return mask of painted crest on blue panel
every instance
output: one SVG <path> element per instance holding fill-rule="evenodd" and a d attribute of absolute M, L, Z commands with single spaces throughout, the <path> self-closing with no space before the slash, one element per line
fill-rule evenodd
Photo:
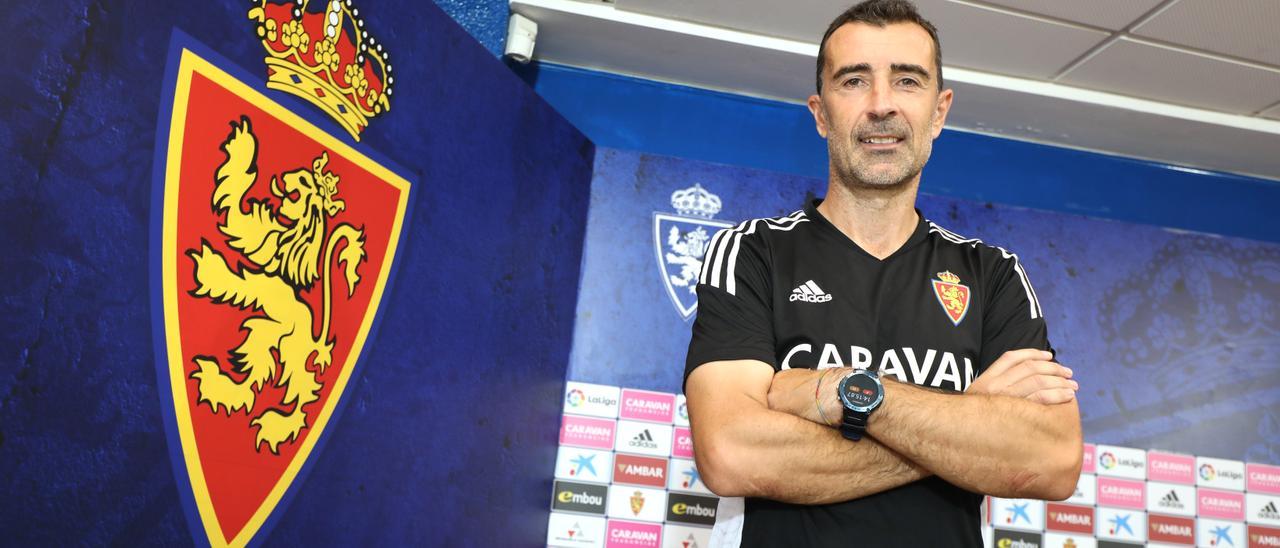
<path fill-rule="evenodd" d="M 677 190 L 671 194 L 671 205 L 676 213 L 654 212 L 654 245 L 663 285 L 674 306 L 683 319 L 688 320 L 696 310 L 697 304 L 696 288 L 705 253 L 710 240 L 718 230 L 731 227 L 732 223 L 713 219 L 723 206 L 719 197 L 695 183 L 693 187 Z"/>

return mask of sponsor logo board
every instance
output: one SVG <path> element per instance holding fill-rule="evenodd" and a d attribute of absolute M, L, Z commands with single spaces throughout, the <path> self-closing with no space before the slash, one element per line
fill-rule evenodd
<path fill-rule="evenodd" d="M 667 495 L 666 490 L 620 485 L 613 485 L 608 488 L 609 496 L 607 515 L 612 518 L 653 522 L 663 522 L 666 512 L 665 507 Z"/>
<path fill-rule="evenodd" d="M 1202 488 L 1197 492 L 1197 512 L 1200 517 L 1236 521 L 1243 521 L 1245 512 L 1243 493 Z"/>
<path fill-rule="evenodd" d="M 666 521 L 671 522 L 678 522 L 691 524 L 711 526 L 715 524 L 718 499 L 714 497 L 708 497 L 675 493 L 668 494 Z"/>
<path fill-rule="evenodd" d="M 1168 516 L 1159 514 L 1148 514 L 1148 537 L 1150 541 L 1186 545 L 1193 545 L 1195 541 L 1195 520 L 1187 517 Z"/>
<path fill-rule="evenodd" d="M 1247 479 L 1246 490 L 1253 492 L 1276 494 L 1280 494 L 1280 466 L 1276 466 L 1253 463 L 1249 463 L 1246 467 L 1246 475 Z"/>
<path fill-rule="evenodd" d="M 662 532 L 663 527 L 659 524 L 635 522 L 613 519 L 607 521 L 606 536 L 606 548 L 657 548 L 661 546 Z"/>
<path fill-rule="evenodd" d="M 690 460 L 673 458 L 670 462 L 669 478 L 667 488 L 673 491 L 684 491 L 711 495 L 712 493 L 703 482 L 694 461 Z"/>
<path fill-rule="evenodd" d="M 1043 501 L 1023 499 L 1007 499 L 992 497 L 992 524 L 997 527 L 1008 529 L 1020 529 L 1037 531 L 1045 528 L 1045 505 Z"/>
<path fill-rule="evenodd" d="M 674 443 L 672 447 L 671 455 L 675 457 L 692 459 L 694 456 L 691 432 L 690 428 L 678 427 L 674 429 Z"/>
<path fill-rule="evenodd" d="M 675 413 L 673 419 L 673 423 L 677 426 L 689 427 L 690 425 L 687 404 L 687 400 L 685 395 L 681 394 L 676 396 L 675 404 Z"/>
<path fill-rule="evenodd" d="M 613 449 L 617 424 L 615 420 L 580 417 L 571 415 L 563 415 L 560 433 L 560 444 L 577 446 L 598 449 Z"/>
<path fill-rule="evenodd" d="M 1097 480 L 1096 476 L 1089 474 L 1081 474 L 1074 494 L 1064 502 L 1085 505 L 1095 505 L 1097 500 Z"/>
<path fill-rule="evenodd" d="M 695 527 L 669 523 L 664 526 L 663 539 L 663 547 L 668 548 L 710 548 L 711 528 Z"/>
<path fill-rule="evenodd" d="M 1196 457 L 1197 470 L 1196 481 L 1198 486 L 1226 490 L 1242 491 L 1245 487 L 1245 468 L 1244 463 L 1240 461 L 1202 457 Z"/>
<path fill-rule="evenodd" d="M 1096 446 L 1093 444 L 1085 443 L 1083 447 L 1082 465 L 1081 474 L 1096 474 Z"/>
<path fill-rule="evenodd" d="M 1051 531 L 1092 534 L 1094 530 L 1094 508 L 1090 506 L 1080 506 L 1049 502 L 1046 506 L 1046 514 L 1045 529 Z"/>
<path fill-rule="evenodd" d="M 565 396 L 562 409 L 566 413 L 604 418 L 617 418 L 619 413 L 620 391 L 619 387 L 576 382 L 571 381 L 566 383 Z"/>
<path fill-rule="evenodd" d="M 596 514 L 604 514 L 609 490 L 607 486 L 558 480 L 553 483 L 552 510 Z"/>
<path fill-rule="evenodd" d="M 1253 523 L 1280 526 L 1280 496 L 1253 492 L 1246 494 L 1246 521 Z"/>
<path fill-rule="evenodd" d="M 1042 535 L 1038 533 L 1025 531 L 1009 530 L 997 528 L 992 531 L 993 545 L 997 548 L 1041 548 L 1043 542 Z"/>
<path fill-rule="evenodd" d="M 622 403 L 619 416 L 623 419 L 651 421 L 670 424 L 673 420 L 675 405 L 675 394 L 626 389 L 622 389 Z"/>
<path fill-rule="evenodd" d="M 561 446 L 558 450 L 555 475 L 556 479 L 566 479 L 578 481 L 609 483 L 611 479 L 611 473 L 613 458 L 613 453 L 609 451 L 603 451 L 565 446 Z"/>
<path fill-rule="evenodd" d="M 1097 482 L 1097 504 L 1101 506 L 1108 506 L 1120 508 L 1146 510 L 1146 487 L 1145 482 L 1106 477 L 1098 477 Z"/>
<path fill-rule="evenodd" d="M 1141 480 L 1146 479 L 1146 452 L 1140 449 L 1103 445 L 1096 445 L 1096 473 L 1100 476 L 1109 476 Z"/>
<path fill-rule="evenodd" d="M 606 520 L 602 517 L 595 517 L 551 512 L 550 517 L 546 542 L 548 546 L 560 548 L 591 548 L 604 546 Z"/>
<path fill-rule="evenodd" d="M 1147 530 L 1147 514 L 1141 510 L 1133 510 L 1099 507 L 1096 513 L 1096 536 L 1100 539 L 1116 540 L 1134 542 L 1144 542 Z"/>
<path fill-rule="evenodd" d="M 1202 516 L 1196 520 L 1196 529 L 1197 545 L 1203 547 L 1222 548 L 1243 547 L 1246 539 L 1244 523 L 1208 519 Z"/>
<path fill-rule="evenodd" d="M 671 451 L 672 431 L 672 426 L 649 423 L 620 420 L 617 424 L 617 431 L 614 448 L 619 452 L 638 454 L 661 457 L 668 457 Z"/>
<path fill-rule="evenodd" d="M 1152 451 L 1147 453 L 1147 480 L 1171 483 L 1190 484 L 1195 484 L 1195 456 L 1156 452 Z"/>
<path fill-rule="evenodd" d="M 668 459 L 662 458 L 648 457 L 624 454 L 617 454 L 614 463 L 613 471 L 614 475 L 614 482 L 662 488 L 667 485 Z"/>
<path fill-rule="evenodd" d="M 1190 485 L 1155 482 L 1147 482 L 1147 504 L 1146 508 L 1149 512 L 1189 516 L 1194 516 L 1196 512 L 1196 488 Z"/>
<path fill-rule="evenodd" d="M 1247 531 L 1249 548 L 1280 548 L 1280 529 L 1271 527 L 1260 526 L 1250 524 Z"/>
<path fill-rule="evenodd" d="M 1044 536 L 1044 546 L 1047 548 L 1097 548 L 1097 540 L 1092 536 L 1092 532 L 1086 535 L 1076 534 L 1069 534 L 1058 532 L 1046 532 Z"/>

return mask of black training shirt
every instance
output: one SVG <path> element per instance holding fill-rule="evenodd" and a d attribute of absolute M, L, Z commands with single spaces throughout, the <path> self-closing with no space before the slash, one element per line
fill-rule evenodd
<path fill-rule="evenodd" d="M 882 261 L 865 252 L 817 212 L 818 199 L 790 216 L 749 221 L 717 233 L 708 246 L 698 284 L 698 310 L 686 362 L 685 379 L 696 366 L 713 361 L 752 359 L 773 365 L 774 369 L 845 367 L 871 368 L 904 382 L 963 392 L 977 375 L 1006 351 L 1023 348 L 1051 349 L 1037 298 L 1021 264 L 1012 253 L 951 232 L 919 216 L 917 228 L 901 248 Z M 713 546 L 981 546 L 979 509 L 982 496 L 932 477 L 864 498 L 827 505 L 796 505 L 761 499 L 721 499 Z"/>

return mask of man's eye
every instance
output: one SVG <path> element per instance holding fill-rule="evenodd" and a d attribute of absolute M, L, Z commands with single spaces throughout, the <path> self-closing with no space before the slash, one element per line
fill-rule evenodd
<path fill-rule="evenodd" d="M 904 78 L 900 80 L 901 84 L 908 87 L 919 87 L 920 85 L 919 81 L 913 78 Z"/>
<path fill-rule="evenodd" d="M 844 82 L 844 86 L 849 87 L 858 86 L 862 84 L 863 80 L 860 78 L 850 78 Z"/>

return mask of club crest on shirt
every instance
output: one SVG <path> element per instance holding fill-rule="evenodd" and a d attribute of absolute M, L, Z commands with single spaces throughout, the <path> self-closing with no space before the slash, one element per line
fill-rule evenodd
<path fill-rule="evenodd" d="M 677 214 L 655 212 L 653 221 L 655 250 L 664 287 L 677 311 L 687 321 L 696 310 L 697 302 L 696 288 L 707 248 L 712 237 L 719 229 L 732 227 L 733 224 L 712 219 L 721 210 L 721 199 L 696 183 L 695 186 L 673 192 L 670 201 Z"/>
<path fill-rule="evenodd" d="M 958 276 L 948 271 L 937 273 L 937 279 L 931 281 L 935 295 L 947 316 L 956 326 L 964 319 L 967 312 L 970 299 L 970 290 L 968 286 L 958 283 L 962 280 Z"/>

